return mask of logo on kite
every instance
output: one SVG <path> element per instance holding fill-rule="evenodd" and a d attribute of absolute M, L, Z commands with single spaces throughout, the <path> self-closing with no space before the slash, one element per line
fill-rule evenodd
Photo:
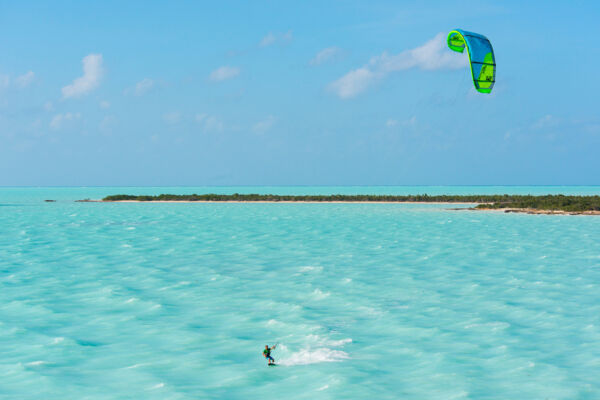
<path fill-rule="evenodd" d="M 490 42 L 485 36 L 475 33 L 458 29 L 450 32 L 447 39 L 448 47 L 452 50 L 462 53 L 466 47 L 467 49 L 473 80 L 476 89 L 482 93 L 490 93 L 495 83 L 496 64 L 492 46 Z"/>

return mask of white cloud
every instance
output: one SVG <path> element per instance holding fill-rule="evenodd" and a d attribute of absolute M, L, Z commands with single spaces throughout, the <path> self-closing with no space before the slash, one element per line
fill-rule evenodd
<path fill-rule="evenodd" d="M 106 109 L 110 108 L 111 103 L 105 100 L 103 102 L 102 100 L 99 104 L 102 109 Z"/>
<path fill-rule="evenodd" d="M 164 114 L 163 117 L 164 121 L 170 124 L 175 124 L 181 121 L 182 116 L 181 112 L 175 111 Z"/>
<path fill-rule="evenodd" d="M 44 105 L 43 107 L 45 111 L 53 111 L 54 109 L 53 103 L 49 101 L 47 101 Z"/>
<path fill-rule="evenodd" d="M 333 46 L 334 47 L 329 47 L 322 50 L 317 53 L 314 58 L 310 61 L 310 65 L 319 65 L 329 61 L 333 61 L 341 55 L 342 51 L 340 48 Z"/>
<path fill-rule="evenodd" d="M 117 120 L 115 116 L 111 115 L 107 115 L 101 121 L 99 126 L 99 130 L 103 133 L 108 134 L 106 133 L 111 133 L 117 122 Z"/>
<path fill-rule="evenodd" d="M 504 136 L 505 140 L 519 140 L 537 138 L 535 139 L 543 138 L 549 140 L 553 140 L 560 136 L 564 136 L 566 132 L 573 132 L 586 131 L 586 123 L 582 121 L 572 120 L 557 117 L 550 114 L 548 114 L 536 120 L 522 125 L 517 125 L 506 131 Z"/>
<path fill-rule="evenodd" d="M 532 124 L 531 128 L 535 130 L 539 130 L 551 128 L 556 127 L 561 122 L 560 119 L 549 114 L 539 119 L 539 120 Z"/>
<path fill-rule="evenodd" d="M 74 113 L 68 112 L 66 113 L 56 114 L 52 119 L 50 123 L 50 127 L 54 130 L 57 130 L 63 127 L 64 124 L 81 118 L 81 114 L 79 113 Z"/>
<path fill-rule="evenodd" d="M 83 58 L 82 62 L 83 66 L 83 75 L 77 78 L 69 85 L 62 88 L 62 92 L 63 98 L 79 97 L 93 90 L 98 87 L 103 74 L 103 67 L 102 65 L 103 59 L 101 54 L 90 54 Z"/>
<path fill-rule="evenodd" d="M 440 33 L 433 38 L 417 48 L 403 51 L 395 55 L 391 55 L 385 52 L 379 56 L 373 57 L 367 65 L 349 72 L 337 80 L 330 84 L 329 88 L 342 99 L 354 97 L 364 91 L 374 82 L 385 78 L 391 73 L 416 68 L 424 70 L 455 69 L 464 67 L 468 65 L 468 60 L 466 55 L 450 51 L 446 44 L 446 34 Z"/>
<path fill-rule="evenodd" d="M 416 116 L 412 116 L 412 117 L 406 120 L 400 121 L 393 119 L 388 119 L 386 122 L 386 126 L 390 128 L 397 126 L 408 127 L 415 127 L 417 123 L 417 119 Z"/>
<path fill-rule="evenodd" d="M 510 140 L 512 136 L 516 133 L 518 133 L 518 130 L 516 129 L 510 129 L 506 131 L 504 136 L 504 140 L 508 141 L 509 140 Z"/>
<path fill-rule="evenodd" d="M 262 47 L 265 47 L 275 43 L 276 41 L 276 37 L 273 33 L 269 32 L 265 37 L 264 36 L 260 42 L 260 46 Z"/>
<path fill-rule="evenodd" d="M 148 78 L 144 78 L 144 79 L 137 83 L 136 83 L 135 87 L 134 92 L 136 96 L 140 96 L 146 93 L 153 88 L 154 84 L 153 80 Z"/>
<path fill-rule="evenodd" d="M 367 68 L 359 68 L 348 73 L 330 85 L 330 89 L 336 93 L 340 98 L 344 99 L 353 97 L 367 89 L 367 88 L 373 81 L 377 75 Z"/>
<path fill-rule="evenodd" d="M 213 116 L 203 113 L 199 114 L 196 114 L 195 118 L 201 127 L 204 132 L 219 132 L 223 130 L 223 124 L 217 117 Z"/>
<path fill-rule="evenodd" d="M 26 73 L 16 77 L 17 78 L 12 78 L 8 75 L 0 74 L 0 89 L 5 89 L 12 86 L 22 89 L 28 86 L 32 83 L 35 78 L 35 72 L 31 71 L 26 72 Z"/>
<path fill-rule="evenodd" d="M 19 76 L 15 79 L 15 83 L 17 87 L 22 88 L 24 88 L 30 85 L 33 81 L 35 77 L 35 76 L 34 72 L 30 71 L 28 71 L 28 72 L 24 74 Z"/>
<path fill-rule="evenodd" d="M 275 123 L 276 122 L 276 118 L 274 116 L 270 115 L 265 119 L 256 123 L 253 127 L 252 130 L 257 133 L 265 133 L 270 130 Z"/>
<path fill-rule="evenodd" d="M 293 36 L 291 30 L 285 33 L 275 33 L 269 32 L 266 36 L 261 39 L 260 44 L 259 42 L 260 47 L 265 47 L 270 46 L 277 43 L 285 44 L 292 40 Z"/>
<path fill-rule="evenodd" d="M 222 66 L 213 71 L 212 72 L 209 77 L 210 80 L 217 82 L 233 78 L 239 75 L 240 69 L 236 67 L 226 66 Z"/>

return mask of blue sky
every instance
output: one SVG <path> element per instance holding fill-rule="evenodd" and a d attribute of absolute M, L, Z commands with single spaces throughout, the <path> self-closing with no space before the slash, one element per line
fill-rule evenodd
<path fill-rule="evenodd" d="M 0 2 L 0 185 L 325 185 L 600 184 L 600 103 L 597 99 L 600 83 L 595 71 L 600 63 L 600 6 L 598 2 L 568 2 L 480 1 L 377 1 L 79 2 Z M 445 34 L 454 27 L 485 34 L 493 44 L 498 65 L 497 82 L 492 95 L 477 94 L 473 88 L 465 57 L 444 48 Z"/>

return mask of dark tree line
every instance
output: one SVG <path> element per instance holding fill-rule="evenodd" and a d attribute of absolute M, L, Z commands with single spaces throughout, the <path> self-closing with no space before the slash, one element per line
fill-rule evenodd
<path fill-rule="evenodd" d="M 106 196 L 102 201 L 119 201 L 128 200 L 149 202 L 156 201 L 245 201 L 288 202 L 292 201 L 301 202 L 436 202 L 459 203 L 479 203 L 476 207 L 485 209 L 508 208 L 527 208 L 543 210 L 557 210 L 578 212 L 585 211 L 600 211 L 600 196 L 543 195 L 539 196 L 527 195 L 429 195 L 406 195 L 400 196 L 390 195 L 292 195 L 256 194 L 240 194 L 236 193 L 231 195 L 221 194 L 195 194 L 185 195 L 163 194 L 154 196 L 148 195 L 127 195 L 123 194 Z"/>

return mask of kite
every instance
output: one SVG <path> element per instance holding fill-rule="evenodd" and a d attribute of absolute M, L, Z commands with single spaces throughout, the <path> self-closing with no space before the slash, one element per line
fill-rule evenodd
<path fill-rule="evenodd" d="M 447 40 L 448 46 L 451 50 L 462 53 L 466 47 L 470 63 L 472 76 L 475 87 L 480 93 L 490 93 L 495 83 L 496 66 L 494 54 L 492 46 L 489 40 L 483 35 L 458 29 L 449 32 Z"/>

